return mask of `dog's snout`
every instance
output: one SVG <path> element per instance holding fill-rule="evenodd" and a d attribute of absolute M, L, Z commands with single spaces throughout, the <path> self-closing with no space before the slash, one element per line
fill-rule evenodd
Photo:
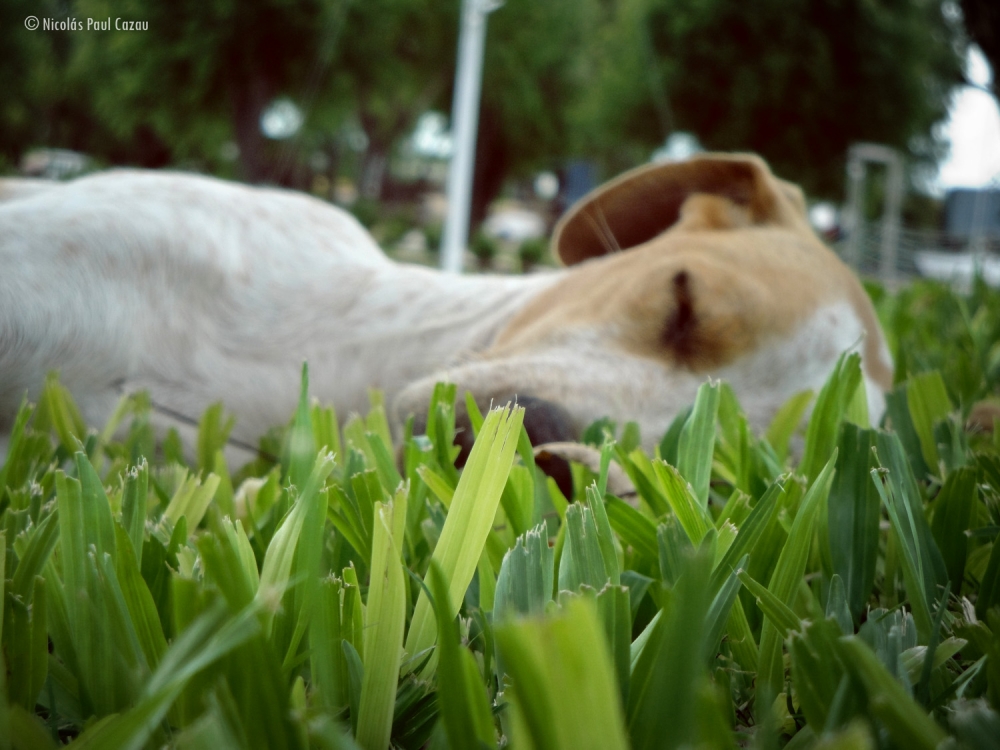
<path fill-rule="evenodd" d="M 578 431 L 567 409 L 556 403 L 532 396 L 511 394 L 490 399 L 493 405 L 501 405 L 512 401 L 525 408 L 524 427 L 533 446 L 549 443 L 572 441 L 577 439 Z M 458 467 L 464 466 L 470 454 L 474 440 L 473 432 L 467 412 L 460 398 L 456 414 L 456 432 L 454 444 L 461 449 L 456 461 Z M 572 484 L 567 463 L 556 456 L 552 461 L 543 460 L 538 463 L 548 475 L 552 476 L 565 494 L 572 497 Z M 427 421 L 425 415 L 418 415 L 414 417 L 413 434 L 423 434 L 426 430 Z M 491 402 L 479 403 L 484 412 Z"/>

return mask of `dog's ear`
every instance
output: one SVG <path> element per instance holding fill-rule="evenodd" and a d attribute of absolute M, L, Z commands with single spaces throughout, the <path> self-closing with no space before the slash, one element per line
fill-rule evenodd
<path fill-rule="evenodd" d="M 675 226 L 679 230 L 727 229 L 748 226 L 782 226 L 811 233 L 805 211 L 805 203 L 800 188 L 773 176 L 765 162 L 755 155 L 706 154 L 681 162 L 646 165 L 630 171 L 591 192 L 574 205 L 559 221 L 552 240 L 554 252 L 565 265 L 572 265 L 590 258 L 638 246 Z"/>

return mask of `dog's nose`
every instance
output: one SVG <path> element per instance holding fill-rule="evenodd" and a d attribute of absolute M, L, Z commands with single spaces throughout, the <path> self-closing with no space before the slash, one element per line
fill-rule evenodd
<path fill-rule="evenodd" d="M 502 405 L 508 402 L 515 402 L 525 409 L 524 427 L 533 446 L 549 443 L 577 440 L 577 430 L 568 411 L 556 403 L 532 396 L 509 394 L 511 395 L 492 399 L 492 405 Z M 456 460 L 456 466 L 463 467 L 468 459 L 474 440 L 469 417 L 460 398 L 457 406 L 455 443 L 461 450 Z M 573 488 L 569 464 L 559 456 L 546 456 L 535 461 L 547 475 L 552 477 L 566 497 L 572 498 Z M 414 421 L 414 435 L 426 432 L 426 415 L 417 415 Z M 483 410 L 489 406 L 488 402 L 479 404 Z"/>

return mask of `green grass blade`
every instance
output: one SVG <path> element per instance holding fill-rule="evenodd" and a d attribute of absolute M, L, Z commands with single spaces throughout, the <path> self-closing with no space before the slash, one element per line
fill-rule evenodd
<path fill-rule="evenodd" d="M 933 472 L 937 472 L 939 458 L 937 445 L 933 432 L 934 424 L 945 418 L 952 408 L 943 379 L 939 371 L 932 371 L 913 376 L 907 384 L 906 396 L 913 425 L 919 440 L 923 459 Z"/>
<path fill-rule="evenodd" d="M 449 600 L 447 584 L 438 566 L 432 562 L 428 575 L 434 596 L 434 607 L 438 628 L 437 652 L 438 656 L 437 676 L 441 713 L 451 748 L 477 750 L 482 746 L 495 747 L 495 731 L 488 701 L 482 683 L 482 679 L 470 653 L 461 647 Z"/>
<path fill-rule="evenodd" d="M 951 584 L 953 593 L 959 594 L 962 590 L 968 553 L 968 538 L 966 532 L 970 527 L 977 502 L 977 470 L 967 467 L 958 469 L 949 473 L 934 504 L 934 514 L 931 530 L 940 550 Z"/>
<path fill-rule="evenodd" d="M 149 470 L 148 463 L 144 460 L 127 472 L 123 489 L 122 510 L 122 523 L 132 547 L 137 564 L 141 569 L 142 552 L 144 539 L 147 510 L 148 480 Z"/>
<path fill-rule="evenodd" d="M 449 599 L 454 603 L 461 602 L 474 573 L 491 527 L 512 462 L 524 414 L 523 407 L 493 409 L 485 420 L 457 486 L 446 520 L 432 558 L 440 566 L 449 586 Z M 437 636 L 432 608 L 425 592 L 421 592 L 415 607 L 406 641 L 406 653 L 413 655 L 430 647 Z"/>
<path fill-rule="evenodd" d="M 560 613 L 550 617 L 524 619 L 497 626 L 495 633 L 496 641 L 513 682 L 505 693 L 512 713 L 511 746 L 541 750 L 624 750 L 628 745 L 611 660 L 593 600 L 585 597 L 570 597 Z"/>
<path fill-rule="evenodd" d="M 802 578 L 813 541 L 815 523 L 819 512 L 826 501 L 831 487 L 837 455 L 836 449 L 806 494 L 801 503 L 767 588 L 777 601 L 790 606 Z M 768 619 L 764 622 L 761 633 L 759 661 L 758 684 L 772 690 L 774 695 L 780 692 L 783 684 L 782 647 L 783 635 L 777 627 Z"/>
<path fill-rule="evenodd" d="M 860 365 L 860 357 L 857 353 L 849 354 L 845 353 L 841 356 L 819 394 L 810 419 L 806 434 L 803 456 L 799 470 L 811 483 L 822 469 L 837 443 L 838 429 L 856 390 L 864 387 Z"/>
<path fill-rule="evenodd" d="M 505 553 L 497 580 L 494 602 L 494 619 L 497 623 L 519 614 L 540 614 L 544 611 L 546 603 L 552 600 L 554 565 L 553 549 L 549 547 L 545 525 L 541 524 L 517 538 L 516 545 Z"/>
<path fill-rule="evenodd" d="M 840 630 L 832 620 L 821 620 L 796 629 L 789 642 L 792 680 L 802 711 L 811 727 L 818 732 L 826 728 L 839 686 L 844 677 L 844 670 L 837 656 L 837 641 L 841 634 Z"/>
<path fill-rule="evenodd" d="M 134 627 L 138 641 L 146 661 L 150 669 L 155 669 L 167 648 L 167 644 L 152 596 L 145 581 L 142 577 L 139 566 L 126 533 L 120 526 L 116 525 L 116 532 L 118 536 L 118 553 L 116 561 L 116 572 L 124 600 Z"/>
<path fill-rule="evenodd" d="M 319 694 L 322 705 L 330 712 L 334 712 L 346 705 L 346 666 L 340 644 L 342 639 L 340 592 L 342 588 L 342 582 L 333 578 L 327 578 L 320 582 L 315 612 L 310 624 L 309 638 L 310 646 L 310 671 L 313 689 Z"/>
<path fill-rule="evenodd" d="M 282 595 L 289 584 L 297 546 L 307 519 L 316 516 L 315 510 L 325 511 L 326 495 L 319 490 L 334 467 L 333 455 L 327 453 L 317 455 L 311 473 L 295 503 L 272 538 L 264 558 L 256 598 L 262 607 L 265 635 L 270 635 L 275 613 Z"/>
<path fill-rule="evenodd" d="M 282 463 L 285 468 L 288 481 L 300 489 L 308 479 L 317 453 L 308 399 L 309 378 L 308 363 L 303 362 L 299 402 L 286 441 L 282 454 Z"/>
<path fill-rule="evenodd" d="M 774 450 L 780 462 L 784 462 L 788 454 L 788 449 L 791 439 L 801 423 L 806 410 L 815 395 L 811 390 L 805 390 L 794 395 L 786 401 L 774 416 L 765 434 L 767 440 Z"/>
<path fill-rule="evenodd" d="M 635 552 L 651 562 L 658 560 L 658 549 L 656 535 L 656 527 L 650 519 L 617 497 L 607 495 L 605 501 L 605 506 L 608 518 L 611 525 L 625 543 L 631 546 Z"/>
<path fill-rule="evenodd" d="M 675 468 L 658 459 L 652 462 L 654 473 L 663 494 L 687 535 L 693 544 L 698 544 L 710 530 L 714 530 L 714 524 L 705 506 L 701 504 L 693 492 L 690 484 L 688 484 Z"/>
<path fill-rule="evenodd" d="M 889 471 L 884 481 L 877 470 L 873 470 L 872 475 L 881 499 L 888 512 L 892 527 L 900 544 L 902 568 L 908 596 L 922 641 L 926 643 L 930 638 L 932 618 L 929 604 L 938 598 L 938 587 L 943 587 L 948 581 L 947 571 L 924 515 L 920 494 L 898 436 L 888 433 L 880 433 L 877 438 L 877 452 L 880 465 Z"/>
<path fill-rule="evenodd" d="M 558 578 L 558 588 L 563 591 L 577 592 L 583 584 L 599 591 L 609 581 L 610 575 L 603 556 L 599 538 L 599 534 L 591 508 L 575 503 L 567 508 L 565 541 L 559 563 Z"/>
<path fill-rule="evenodd" d="M 876 440 L 876 432 L 869 430 L 862 430 L 849 423 L 844 423 L 840 438 L 836 473 L 828 501 L 828 525 L 829 546 L 834 573 L 844 581 L 849 608 L 854 621 L 858 621 L 874 585 L 878 552 L 881 506 L 878 494 L 870 478 L 870 471 L 874 464 L 874 457 L 871 449 Z"/>
<path fill-rule="evenodd" d="M 10 584 L 10 592 L 24 601 L 30 601 L 30 593 L 35 577 L 41 574 L 59 538 L 58 511 L 48 514 L 30 533 Z M 6 545 L 2 544 L 4 554 L 0 562 L 0 574 L 4 574 L 6 559 Z M 0 593 L 6 580 L 4 577 L 0 582 Z M 0 624 L 0 634 L 2 634 L 2 624 Z"/>
<path fill-rule="evenodd" d="M 199 422 L 196 444 L 196 459 L 199 470 L 205 472 L 211 471 L 215 463 L 215 458 L 219 450 L 224 449 L 230 433 L 235 423 L 235 417 L 231 415 L 224 419 L 224 408 L 222 402 L 217 402 L 208 407 L 203 413 Z"/>
<path fill-rule="evenodd" d="M 391 730 L 402 651 L 406 604 L 402 551 L 404 543 L 407 489 L 401 489 L 389 504 L 376 503 L 371 576 L 366 617 L 367 631 L 364 648 L 364 669 L 357 723 L 356 738 L 359 745 L 367 750 L 380 750 L 388 746 Z"/>
<path fill-rule="evenodd" d="M 187 527 L 192 534 L 205 515 L 220 484 L 220 478 L 214 474 L 208 474 L 203 480 L 193 475 L 187 477 L 175 493 L 163 514 L 163 518 L 169 520 L 173 528 L 178 522 L 183 515 L 187 520 Z"/>
<path fill-rule="evenodd" d="M 702 508 L 707 508 L 716 433 L 716 422 L 718 414 L 720 397 L 720 385 L 709 381 L 699 387 L 692 412 L 685 423 L 679 438 L 677 468 L 681 475 L 686 478 L 691 485 L 694 497 Z"/>
<path fill-rule="evenodd" d="M 744 571 L 737 573 L 739 579 L 756 599 L 758 604 L 772 626 L 776 628 L 782 641 L 790 631 L 797 630 L 802 627 L 802 621 L 787 604 Z"/>
<path fill-rule="evenodd" d="M 662 615 L 638 659 L 631 678 L 627 713 L 628 729 L 634 750 L 658 748 L 678 748 L 696 740 L 695 697 L 706 672 L 704 659 L 706 631 L 703 625 L 710 606 L 708 591 L 712 551 L 702 547 L 688 556 Z"/>
<path fill-rule="evenodd" d="M 908 694 L 903 687 L 885 668 L 878 660 L 873 652 L 856 636 L 842 637 L 837 644 L 837 649 L 843 663 L 854 678 L 864 686 L 867 696 L 869 711 L 882 722 L 897 745 L 915 750 L 934 750 L 945 740 L 945 733 L 930 716 L 926 714 Z"/>

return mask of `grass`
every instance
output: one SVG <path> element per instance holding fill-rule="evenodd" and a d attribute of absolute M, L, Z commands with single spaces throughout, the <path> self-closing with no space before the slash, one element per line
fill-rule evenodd
<path fill-rule="evenodd" d="M 753 435 L 729 386 L 706 383 L 651 456 L 638 447 L 637 427 L 600 421 L 585 432 L 602 454 L 600 472 L 574 465 L 575 497 L 567 499 L 536 469 L 516 405 L 470 416 L 478 438 L 464 470 L 454 467 L 455 387 L 439 385 L 428 407 L 427 435 L 414 435 L 408 424 L 397 463 L 381 397 L 373 393 L 370 414 L 340 422 L 331 408 L 310 402 L 305 371 L 300 404 L 282 438 L 266 438 L 267 455 L 231 475 L 220 453 L 232 424 L 219 406 L 205 412 L 196 445 L 184 448 L 175 434 L 156 443 L 143 397 L 123 400 L 110 423 L 89 430 L 59 381 L 50 377 L 36 406 L 21 407 L 0 478 L 0 581 L 4 606 L 0 630 L 0 750 L 36 748 L 422 748 L 873 748 L 996 747 L 1000 727 L 1000 433 L 967 433 L 963 421 L 976 401 L 1000 394 L 1000 296 L 979 285 L 966 298 L 923 282 L 892 296 L 871 290 L 900 366 L 883 426 L 868 423 L 857 356 L 844 356 L 819 394 L 793 397 L 762 436 Z M 606 493 L 609 463 L 617 462 L 638 488 L 635 502 Z"/>

